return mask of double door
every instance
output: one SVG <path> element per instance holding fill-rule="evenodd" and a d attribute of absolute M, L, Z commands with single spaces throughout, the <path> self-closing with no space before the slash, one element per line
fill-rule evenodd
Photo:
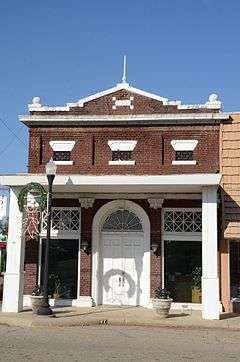
<path fill-rule="evenodd" d="M 102 279 L 103 289 L 102 294 L 103 304 L 118 305 L 139 305 L 141 297 L 142 291 L 143 258 L 143 235 L 141 232 L 137 233 L 116 232 L 114 233 L 102 233 Z"/>

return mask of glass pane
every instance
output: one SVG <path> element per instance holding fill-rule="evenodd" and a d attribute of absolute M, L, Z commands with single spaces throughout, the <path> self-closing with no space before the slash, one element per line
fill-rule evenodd
<path fill-rule="evenodd" d="M 69 299 L 73 299 L 77 298 L 77 287 L 78 265 L 78 245 L 79 241 L 76 239 L 73 240 L 69 239 L 53 239 L 50 241 L 49 260 L 49 296 L 56 298 Z M 42 273 L 41 278 L 43 275 L 44 255 L 45 247 L 45 240 L 43 240 L 43 245 L 42 252 L 43 250 L 42 263 Z"/>
<path fill-rule="evenodd" d="M 202 261 L 201 242 L 195 241 L 165 241 L 164 246 L 164 268 L 165 288 L 169 291 L 174 302 L 182 302 L 201 303 L 201 287 Z"/>
<path fill-rule="evenodd" d="M 102 231 L 142 231 L 142 225 L 140 220 L 134 213 L 130 212 L 127 210 L 118 210 L 109 216 L 108 216 L 105 221 L 102 228 Z"/>

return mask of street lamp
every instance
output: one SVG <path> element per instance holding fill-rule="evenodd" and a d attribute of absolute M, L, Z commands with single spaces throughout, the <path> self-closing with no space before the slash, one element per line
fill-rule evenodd
<path fill-rule="evenodd" d="M 52 187 L 53 183 L 56 173 L 57 167 L 52 158 L 51 158 L 49 162 L 46 165 L 46 174 L 48 181 L 48 192 L 47 215 L 47 230 L 45 246 L 44 272 L 43 277 L 43 301 L 42 305 L 38 309 L 37 314 L 40 315 L 50 315 L 52 314 L 52 310 L 49 305 L 48 292 L 48 284 L 49 256 L 49 247 L 51 235 L 51 222 L 52 192 Z"/>

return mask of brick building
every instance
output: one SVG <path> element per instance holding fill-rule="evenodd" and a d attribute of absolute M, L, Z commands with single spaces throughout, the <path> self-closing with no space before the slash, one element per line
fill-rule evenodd
<path fill-rule="evenodd" d="M 220 151 L 222 127 L 232 123 L 229 114 L 221 112 L 221 103 L 213 93 L 204 104 L 185 105 L 133 87 L 124 80 L 114 87 L 62 107 L 50 107 L 42 105 L 38 97 L 33 98 L 28 115 L 20 116 L 20 120 L 29 128 L 29 152 L 28 173 L 2 176 L 0 182 L 11 187 L 8 263 L 5 278 L 3 311 L 20 311 L 23 303 L 28 304 L 28 296 L 36 283 L 41 283 L 44 239 L 46 235 L 46 220 L 43 214 L 39 240 L 26 240 L 21 235 L 21 224 L 22 216 L 17 205 L 17 194 L 20 188 L 30 182 L 37 182 L 46 186 L 45 166 L 51 156 L 57 165 L 57 175 L 54 181 L 54 198 L 50 258 L 50 273 L 53 279 L 59 278 L 61 303 L 83 306 L 90 306 L 98 304 L 125 305 L 138 305 L 151 308 L 151 299 L 157 286 L 168 288 L 174 300 L 172 308 L 184 307 L 201 310 L 204 319 L 218 319 L 222 309 L 229 309 L 229 297 L 222 273 L 226 268 L 221 229 L 218 225 L 218 220 L 222 220 L 221 190 L 220 185 L 222 164 Z M 196 275 L 202 277 L 201 292 L 196 285 Z"/>

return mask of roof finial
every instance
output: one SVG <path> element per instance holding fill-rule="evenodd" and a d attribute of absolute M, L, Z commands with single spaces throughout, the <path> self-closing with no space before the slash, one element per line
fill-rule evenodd
<path fill-rule="evenodd" d="M 125 54 L 124 56 L 123 71 L 123 73 L 122 82 L 125 83 L 127 82 L 127 58 Z"/>

